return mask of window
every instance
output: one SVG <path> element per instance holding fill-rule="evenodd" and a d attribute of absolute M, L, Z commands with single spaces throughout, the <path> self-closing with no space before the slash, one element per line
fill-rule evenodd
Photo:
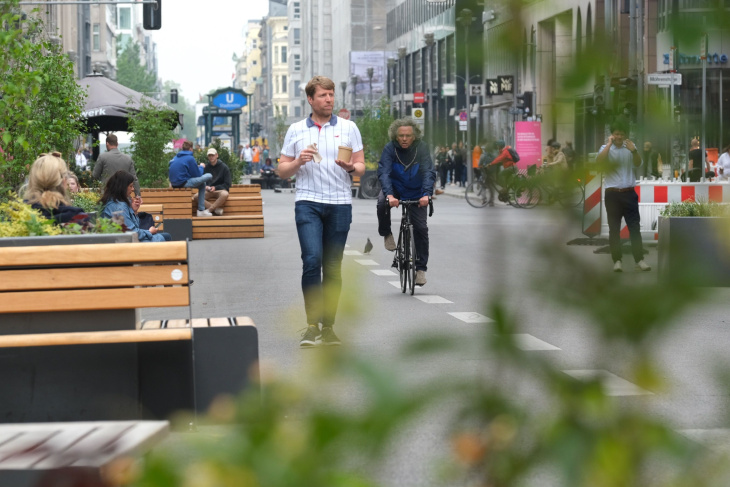
<path fill-rule="evenodd" d="M 293 41 L 294 45 L 301 45 L 300 34 L 301 29 L 297 28 L 293 29 Z"/>
<path fill-rule="evenodd" d="M 120 50 L 124 50 L 127 46 L 130 42 L 131 44 L 132 37 L 128 34 L 123 33 L 118 36 L 118 41 L 120 49 Z"/>
<path fill-rule="evenodd" d="M 287 48 L 286 46 L 282 46 L 281 49 L 281 63 L 287 63 Z"/>
<path fill-rule="evenodd" d="M 288 117 L 288 106 L 284 105 L 283 107 L 282 105 L 282 113 L 284 117 Z"/>
<path fill-rule="evenodd" d="M 92 41 L 93 43 L 93 47 L 92 47 L 94 51 L 99 51 L 100 49 L 100 24 L 96 23 L 94 24 L 93 25 L 93 37 Z"/>
<path fill-rule="evenodd" d="M 281 92 L 283 93 L 287 93 L 287 76 L 285 75 L 284 74 L 281 78 Z"/>
<path fill-rule="evenodd" d="M 294 81 L 293 84 L 293 90 L 294 96 L 300 96 L 300 81 Z"/>
<path fill-rule="evenodd" d="M 301 13 L 300 2 L 293 2 L 293 19 L 300 19 L 301 17 Z"/>
<path fill-rule="evenodd" d="M 295 117 L 301 117 L 301 107 L 299 106 L 295 106 L 294 109 Z"/>
<path fill-rule="evenodd" d="M 300 71 L 301 69 L 301 59 L 300 61 L 301 56 L 298 54 L 293 54 L 293 63 L 294 71 Z"/>
<path fill-rule="evenodd" d="M 284 25 L 283 28 L 284 31 L 288 31 L 288 25 Z"/>
<path fill-rule="evenodd" d="M 127 7 L 119 7 L 119 29 L 131 30 L 132 28 L 131 12 L 131 8 Z"/>
<path fill-rule="evenodd" d="M 275 46 L 274 49 L 274 60 L 278 59 L 279 55 L 279 46 Z"/>

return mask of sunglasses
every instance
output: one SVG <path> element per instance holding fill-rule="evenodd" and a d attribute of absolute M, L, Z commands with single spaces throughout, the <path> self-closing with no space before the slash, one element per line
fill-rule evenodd
<path fill-rule="evenodd" d="M 63 157 L 61 153 L 57 151 L 54 151 L 50 153 L 41 153 L 39 156 L 39 157 L 50 156 L 48 155 L 53 156 L 59 158 Z"/>

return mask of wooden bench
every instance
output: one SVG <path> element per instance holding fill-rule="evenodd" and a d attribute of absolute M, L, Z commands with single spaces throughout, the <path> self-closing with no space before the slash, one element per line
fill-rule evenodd
<path fill-rule="evenodd" d="M 169 322 L 155 330 L 150 322 L 142 323 L 138 318 L 138 307 L 190 307 L 187 241 L 160 243 L 120 243 L 4 248 L 0 254 L 0 367 L 3 371 L 3 392 L 0 396 L 0 416 L 6 422 L 153 419 L 165 418 L 177 410 L 205 411 L 218 394 L 236 394 L 249 385 L 251 367 L 258 361 L 258 337 L 250 318 L 202 321 L 193 319 L 193 327 L 185 329 Z"/>
<path fill-rule="evenodd" d="M 224 215 L 233 216 L 254 215 L 259 216 L 263 215 L 263 204 L 260 186 L 256 185 L 235 185 L 230 188 L 228 197 L 223 208 Z M 197 207 L 191 208 L 191 215 L 195 217 Z M 197 190 L 193 190 L 193 194 L 197 194 Z"/>
<path fill-rule="evenodd" d="M 0 437 L 2 441 L 2 453 L 0 457 L 0 485 L 18 487 L 34 487 L 44 485 L 119 485 L 120 472 L 124 478 L 127 469 L 134 467 L 134 462 L 169 434 L 169 423 L 165 421 L 101 421 L 95 422 L 4 424 L 0 425 Z"/>
<path fill-rule="evenodd" d="M 139 212 L 145 212 L 151 215 L 159 231 L 164 231 L 164 204 L 142 204 L 139 209 Z"/>
<path fill-rule="evenodd" d="M 192 199 L 193 190 L 189 188 L 142 188 L 140 192 L 143 200 L 145 204 L 158 205 L 164 205 L 165 218 L 170 219 L 188 219 L 191 217 Z"/>
<path fill-rule="evenodd" d="M 264 238 L 264 230 L 263 207 L 260 185 L 254 184 L 247 185 L 235 185 L 231 186 L 228 199 L 224 208 L 223 216 L 203 217 L 192 217 L 192 239 L 251 238 Z"/>

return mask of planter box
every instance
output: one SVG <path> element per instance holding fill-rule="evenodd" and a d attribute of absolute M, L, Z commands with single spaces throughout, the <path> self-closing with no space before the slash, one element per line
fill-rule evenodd
<path fill-rule="evenodd" d="M 134 231 L 125 233 L 105 234 L 62 235 L 54 236 L 14 237 L 0 238 L 0 247 L 14 247 L 37 246 L 62 245 L 97 244 L 112 243 L 121 243 L 138 242 L 137 235 Z"/>
<path fill-rule="evenodd" d="M 730 287 L 730 253 L 727 249 L 730 245 L 730 218 L 724 217 L 658 217 L 658 273 L 660 279 L 682 279 L 685 283 L 688 279 L 697 286 L 716 287 Z"/>

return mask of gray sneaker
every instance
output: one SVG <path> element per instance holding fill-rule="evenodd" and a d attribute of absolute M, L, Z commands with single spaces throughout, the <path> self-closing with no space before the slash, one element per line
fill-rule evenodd
<path fill-rule="evenodd" d="M 214 209 L 214 214 L 217 216 L 222 216 L 224 212 L 225 211 L 221 208 L 218 208 Z"/>
<path fill-rule="evenodd" d="M 321 343 L 326 346 L 337 346 L 341 345 L 341 342 L 335 333 L 331 326 L 323 326 L 321 333 Z"/>
<path fill-rule="evenodd" d="M 617 261 L 614 263 L 613 270 L 615 272 L 623 272 L 622 263 L 621 261 Z"/>
<path fill-rule="evenodd" d="M 415 285 L 418 286 L 423 286 L 427 283 L 426 276 L 426 272 L 422 270 L 417 270 L 416 274 Z"/>
<path fill-rule="evenodd" d="M 384 245 L 387 251 L 395 251 L 396 249 L 396 244 L 394 238 L 392 234 L 387 235 L 389 236 L 384 237 Z"/>
<path fill-rule="evenodd" d="M 643 259 L 635 264 L 635 269 L 641 271 L 649 271 L 652 269 L 651 268 L 648 264 L 647 265 Z"/>
<path fill-rule="evenodd" d="M 318 325 L 309 325 L 303 334 L 300 343 L 300 348 L 310 348 L 314 347 L 318 345 L 321 338 L 321 333 Z"/>

